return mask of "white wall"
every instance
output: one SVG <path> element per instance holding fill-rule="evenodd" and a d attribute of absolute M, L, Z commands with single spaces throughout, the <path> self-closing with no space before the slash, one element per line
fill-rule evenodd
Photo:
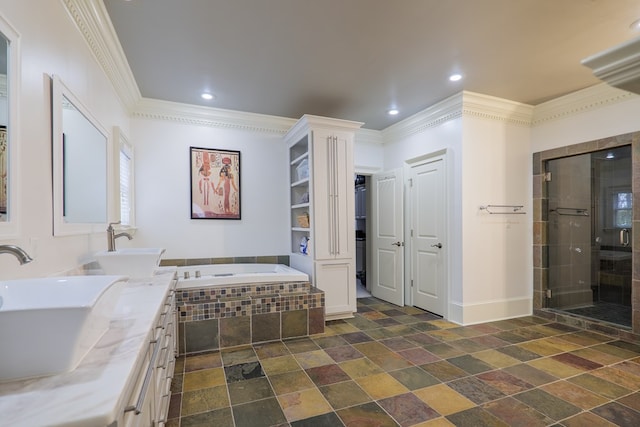
<path fill-rule="evenodd" d="M 463 126 L 461 117 L 457 117 L 434 126 L 427 127 L 421 131 L 401 138 L 393 137 L 384 144 L 384 170 L 403 168 L 408 161 L 433 153 L 446 150 L 447 156 L 448 208 L 449 234 L 446 239 L 449 244 L 448 254 L 449 258 L 448 273 L 450 286 L 449 293 L 449 301 L 462 301 L 462 229 L 459 225 L 461 224 L 462 195 L 462 134 Z"/>
<path fill-rule="evenodd" d="M 567 103 L 572 102 L 579 106 L 573 108 L 577 111 L 565 117 L 542 121 L 531 128 L 531 153 L 538 152 L 565 146 L 636 131 L 640 129 L 640 96 L 628 94 L 622 91 L 603 85 L 550 101 L 537 107 L 536 110 L 552 109 Z M 601 107 L 594 108 L 588 101 L 592 93 L 596 93 L 603 99 L 609 98 L 614 100 L 610 103 L 606 103 Z M 584 112 L 580 112 L 580 104 L 585 104 Z M 622 97 L 620 102 L 614 101 L 618 97 Z"/>
<path fill-rule="evenodd" d="M 426 116 L 423 124 L 419 118 L 409 119 L 417 133 L 406 136 L 397 131 L 384 132 L 387 139 L 384 146 L 384 169 L 401 167 L 406 161 L 446 149 L 448 164 L 448 220 L 449 294 L 448 319 L 460 323 L 469 324 L 530 314 L 532 309 L 532 263 L 531 186 L 530 129 L 527 124 L 532 111 L 530 107 L 482 95 L 463 92 L 442 103 L 449 112 L 445 120 L 435 114 L 430 123 Z M 478 208 L 486 204 L 503 205 L 522 205 L 524 214 L 510 215 L 490 215 Z"/>
<path fill-rule="evenodd" d="M 372 174 L 381 171 L 384 165 L 384 155 L 383 138 L 381 132 L 364 129 L 360 129 L 355 133 L 354 150 L 354 169 L 356 173 L 365 174 Z"/>
<path fill-rule="evenodd" d="M 167 248 L 164 258 L 195 258 L 273 255 L 287 255 L 290 251 L 286 237 L 289 225 L 288 194 L 288 164 L 286 147 L 282 135 L 240 130 L 225 129 L 163 121 L 137 119 L 132 122 L 131 141 L 135 147 L 136 220 L 138 227 L 134 240 L 135 246 Z M 239 150 L 241 154 L 241 220 L 190 219 L 190 146 L 220 149 Z"/>
<path fill-rule="evenodd" d="M 465 324 L 475 323 L 530 314 L 532 309 L 532 218 L 530 197 L 531 191 L 531 160 L 529 151 L 530 127 L 497 120 L 464 115 L 463 119 L 462 186 L 462 277 L 462 299 L 453 298 L 455 320 Z M 489 205 L 522 205 L 524 214 L 489 214 L 479 207 Z M 510 209 L 494 208 L 493 212 L 504 212 Z"/>
<path fill-rule="evenodd" d="M 129 120 L 109 81 L 98 64 L 83 38 L 60 1 L 26 1 L 0 0 L 0 12 L 20 35 L 21 67 L 18 120 L 20 126 L 11 147 L 19 150 L 19 164 L 11 164 L 11 178 L 18 180 L 18 194 L 13 196 L 11 203 L 19 203 L 19 238 L 0 241 L 3 244 L 16 244 L 28 251 L 35 261 L 21 267 L 15 258 L 9 255 L 0 255 L 0 279 L 9 278 L 51 275 L 74 268 L 88 259 L 91 253 L 106 248 L 106 234 L 59 237 L 52 237 L 51 124 L 50 75 L 57 74 L 107 130 L 116 124 L 128 132 Z"/>

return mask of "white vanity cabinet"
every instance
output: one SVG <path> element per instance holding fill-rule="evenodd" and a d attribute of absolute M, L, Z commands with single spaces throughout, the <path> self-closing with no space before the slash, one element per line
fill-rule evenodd
<path fill-rule="evenodd" d="M 325 292 L 325 312 L 327 320 L 351 317 L 356 310 L 355 259 L 355 214 L 353 148 L 355 132 L 363 123 L 306 115 L 292 127 L 285 137 L 289 150 L 290 171 L 291 241 L 290 265 L 310 275 L 313 285 Z M 300 173 L 306 166 L 309 172 Z M 304 240 L 309 238 L 305 251 Z M 304 220 L 308 214 L 308 225 Z"/>
<path fill-rule="evenodd" d="M 176 280 L 174 279 L 170 290 L 162 306 L 149 334 L 149 343 L 136 376 L 136 383 L 129 395 L 128 402 L 124 409 L 124 416 L 123 425 L 127 427 L 136 427 L 159 426 L 166 424 L 171 394 L 170 388 L 175 366 L 177 335 L 177 319 L 175 299 L 175 292 Z"/>
<path fill-rule="evenodd" d="M 76 369 L 61 374 L 14 381 L 0 385 L 0 424 L 10 426 L 37 426 L 64 427 L 68 426 L 107 427 L 155 427 L 164 425 L 168 413 L 171 380 L 175 364 L 177 328 L 175 304 L 176 273 L 174 268 L 163 268 L 150 278 L 130 280 L 123 289 L 112 317 L 109 328 L 98 342 L 85 356 Z M 19 410 L 15 408 L 29 408 L 29 410 Z"/>

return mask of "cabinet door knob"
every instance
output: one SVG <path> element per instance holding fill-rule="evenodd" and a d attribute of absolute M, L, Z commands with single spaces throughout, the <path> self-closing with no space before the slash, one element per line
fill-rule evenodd
<path fill-rule="evenodd" d="M 443 245 L 440 243 L 436 243 L 438 244 L 431 245 L 431 247 L 442 248 Z"/>
<path fill-rule="evenodd" d="M 398 246 L 399 247 L 404 246 L 404 243 L 399 241 L 397 242 L 392 243 L 392 245 Z"/>

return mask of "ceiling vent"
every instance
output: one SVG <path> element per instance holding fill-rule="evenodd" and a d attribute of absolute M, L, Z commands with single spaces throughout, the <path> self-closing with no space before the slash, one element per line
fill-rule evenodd
<path fill-rule="evenodd" d="M 592 69 L 594 76 L 614 87 L 638 94 L 640 94 L 640 37 L 616 46 L 582 60 L 582 64 Z"/>

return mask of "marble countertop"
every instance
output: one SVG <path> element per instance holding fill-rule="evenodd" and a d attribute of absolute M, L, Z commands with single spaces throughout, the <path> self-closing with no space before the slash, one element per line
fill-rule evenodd
<path fill-rule="evenodd" d="M 75 370 L 59 375 L 0 383 L 0 424 L 16 427 L 30 426 L 109 426 L 121 416 L 121 411 L 130 401 L 129 395 L 136 379 L 135 372 L 142 368 L 145 354 L 151 335 L 151 330 L 159 315 L 161 307 L 168 293 L 175 269 L 161 269 L 155 276 L 146 280 L 129 281 L 122 293 L 108 331 L 85 357 Z"/>

